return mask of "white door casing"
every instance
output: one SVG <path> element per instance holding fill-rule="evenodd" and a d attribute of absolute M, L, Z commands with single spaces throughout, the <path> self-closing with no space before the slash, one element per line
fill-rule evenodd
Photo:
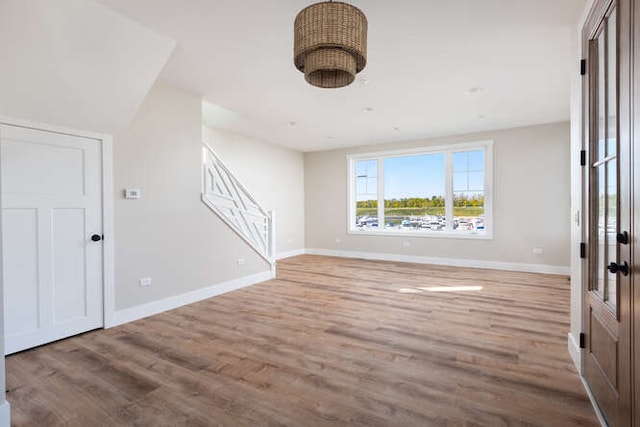
<path fill-rule="evenodd" d="M 5 303 L 5 350 L 8 354 L 103 326 L 103 241 L 92 241 L 91 235 L 102 236 L 102 141 L 90 138 L 0 124 L 2 207 L 3 276 Z"/>

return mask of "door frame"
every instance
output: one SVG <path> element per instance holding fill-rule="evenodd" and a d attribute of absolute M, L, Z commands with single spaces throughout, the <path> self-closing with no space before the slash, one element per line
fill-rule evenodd
<path fill-rule="evenodd" d="M 579 331 L 585 332 L 587 320 L 586 303 L 590 277 L 588 236 L 591 230 L 589 214 L 591 207 L 590 190 L 590 135 L 592 130 L 590 126 L 589 94 L 591 74 L 591 65 L 586 63 L 586 75 L 580 76 L 580 83 L 575 94 L 576 112 L 577 126 L 578 147 L 587 154 L 586 165 L 578 166 L 572 164 L 572 169 L 578 167 L 580 180 L 580 193 L 578 199 L 579 234 L 582 244 L 587 244 L 587 255 L 579 260 L 580 294 L 579 302 L 580 312 Z M 627 20 L 618 20 L 618 31 L 628 36 L 619 40 L 618 63 L 620 74 L 620 85 L 626 83 L 629 87 L 628 91 L 619 90 L 618 94 L 620 129 L 619 140 L 629 139 L 630 152 L 622 147 L 618 156 L 626 155 L 629 169 L 628 175 L 619 177 L 627 180 L 628 194 L 617 193 L 620 198 L 626 198 L 629 205 L 628 213 L 629 231 L 635 235 L 633 214 L 634 210 L 633 153 L 634 136 L 632 131 L 634 120 L 632 115 L 637 97 L 633 95 L 634 85 L 633 61 L 634 56 L 629 43 L 633 37 L 633 31 L 639 31 L 633 20 L 634 11 L 638 15 L 638 9 L 634 7 L 635 0 L 617 0 L 618 9 L 625 8 L 630 15 Z M 590 58 L 587 28 L 603 17 L 613 1 L 587 0 L 582 18 L 578 25 L 579 42 L 578 49 L 581 59 Z M 626 306 L 618 305 L 622 317 L 625 311 L 628 322 L 621 325 L 620 334 L 628 335 L 629 345 L 624 351 L 633 354 L 633 309 L 634 287 L 636 273 L 633 245 L 639 241 L 632 237 L 628 258 L 632 273 L 628 279 L 629 300 Z M 603 414 L 584 376 L 584 359 L 587 351 L 583 348 L 578 351 L 580 364 L 576 363 L 583 383 L 592 403 L 599 421 L 605 426 Z M 629 401 L 625 405 L 628 412 L 622 422 L 632 422 L 630 418 L 639 416 L 633 413 L 633 382 L 631 378 L 628 390 L 623 390 Z M 633 358 L 630 357 L 629 375 L 634 375 Z M 618 212 L 620 222 L 624 219 L 625 213 Z M 618 259 L 622 256 L 618 248 Z M 627 52 L 626 58 L 621 52 Z M 618 295 L 623 290 L 619 288 Z"/>
<path fill-rule="evenodd" d="M 640 211 L 640 174 L 635 170 L 640 162 L 640 150 L 636 147 L 640 140 L 640 78 L 639 74 L 640 68 L 640 5 L 637 1 L 632 3 L 632 20 L 631 37 L 633 46 L 631 67 L 633 71 L 631 84 L 632 88 L 632 98 L 631 102 L 633 114 L 631 118 L 633 128 L 631 145 L 632 177 L 631 185 L 632 209 L 633 213 Z M 635 220 L 635 214 L 632 220 L 632 232 L 635 237 L 632 241 L 631 253 L 631 285 L 633 290 L 632 299 L 632 311 L 633 315 L 632 328 L 632 352 L 634 361 L 632 367 L 635 377 L 633 388 L 633 395 L 632 410 L 635 424 L 640 425 L 640 360 L 638 360 L 640 356 L 640 291 L 638 287 L 640 283 L 640 239 L 636 236 L 640 236 L 640 221 Z"/>
<path fill-rule="evenodd" d="M 113 171 L 113 139 L 111 135 L 79 130 L 8 117 L 0 115 L 0 124 L 25 128 L 29 129 L 94 139 L 100 142 L 101 150 L 102 172 L 101 176 L 102 180 L 102 231 L 104 236 L 103 243 L 103 265 L 102 269 L 103 297 L 103 328 L 114 326 L 115 306 L 115 293 L 114 270 L 115 266 L 114 243 L 114 194 Z M 0 294 L 4 300 L 4 285 L 0 273 Z M 1 216 L 2 208 L 0 203 L 0 247 L 2 243 L 1 227 L 2 221 Z M 0 318 L 0 327 L 4 331 L 4 312 Z M 4 332 L 2 336 L 2 354 L 4 357 Z"/>

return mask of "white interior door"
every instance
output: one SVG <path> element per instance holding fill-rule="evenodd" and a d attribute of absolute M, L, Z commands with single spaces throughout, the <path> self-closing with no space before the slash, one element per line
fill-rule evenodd
<path fill-rule="evenodd" d="M 43 344 L 103 326 L 102 232 L 101 142 L 93 139 L 0 124 L 2 213 L 2 232 L 5 317 L 5 349 L 8 354 Z"/>

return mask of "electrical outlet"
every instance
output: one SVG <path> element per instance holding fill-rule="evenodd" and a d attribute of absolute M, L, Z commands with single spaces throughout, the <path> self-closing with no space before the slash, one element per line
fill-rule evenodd
<path fill-rule="evenodd" d="M 126 188 L 124 191 L 124 195 L 126 199 L 140 199 L 141 197 L 141 191 L 140 189 L 132 188 Z"/>
<path fill-rule="evenodd" d="M 340 244 L 341 243 L 341 239 L 340 238 L 336 238 L 335 241 L 336 244 Z"/>
<path fill-rule="evenodd" d="M 403 247 L 407 248 L 411 246 L 411 245 L 410 241 L 403 241 L 402 244 Z"/>
<path fill-rule="evenodd" d="M 239 259 L 237 259 L 237 265 L 244 265 L 246 264 L 246 260 L 241 258 Z"/>
<path fill-rule="evenodd" d="M 139 286 L 147 286 L 151 285 L 152 281 L 153 280 L 149 277 L 144 277 L 139 279 Z"/>
<path fill-rule="evenodd" d="M 540 255 L 544 253 L 544 249 L 541 247 L 534 247 L 533 250 L 533 254 L 538 255 Z"/>

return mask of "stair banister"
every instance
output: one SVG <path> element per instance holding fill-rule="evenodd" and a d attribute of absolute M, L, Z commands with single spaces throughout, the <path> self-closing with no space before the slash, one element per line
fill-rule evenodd
<path fill-rule="evenodd" d="M 202 201 L 263 258 L 273 266 L 275 253 L 275 212 L 265 210 L 208 145 L 204 144 L 203 153 Z"/>

